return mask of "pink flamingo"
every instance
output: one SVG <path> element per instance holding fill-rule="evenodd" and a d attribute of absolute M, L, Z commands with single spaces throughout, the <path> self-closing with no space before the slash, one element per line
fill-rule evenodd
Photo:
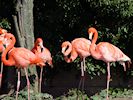
<path fill-rule="evenodd" d="M 95 58 L 95 59 L 104 61 L 107 65 L 107 70 L 108 74 L 107 79 L 107 94 L 106 98 L 109 99 L 108 94 L 109 85 L 110 77 L 111 77 L 110 74 L 110 62 L 115 62 L 117 61 L 121 63 L 119 64 L 122 64 L 124 68 L 124 71 L 126 71 L 125 61 L 126 63 L 126 61 L 130 62 L 127 64 L 131 63 L 131 59 L 127 56 L 117 47 L 107 42 L 100 42 L 100 43 L 96 45 L 95 43 L 96 43 L 98 37 L 98 33 L 96 29 L 92 27 L 88 29 L 89 39 L 91 39 L 92 39 L 92 43 L 90 46 L 90 52 L 93 58 Z M 93 34 L 94 35 L 93 39 L 92 38 Z"/>
<path fill-rule="evenodd" d="M 41 92 L 41 87 L 42 79 L 43 65 L 44 67 L 46 62 L 47 63 L 53 68 L 53 66 L 51 54 L 49 50 L 45 47 L 43 46 L 43 42 L 42 38 L 37 38 L 34 45 L 33 49 L 31 50 L 34 54 L 39 56 L 43 61 L 43 64 L 40 66 L 41 70 L 40 74 L 40 78 L 39 81 L 40 79 L 39 86 L 39 92 Z"/>
<path fill-rule="evenodd" d="M 7 32 L 8 31 L 2 28 L 0 28 L 0 43 L 1 41 L 0 46 L 0 53 L 2 53 L 5 49 L 4 45 L 2 44 L 5 44 L 5 38 L 4 37 Z M 3 66 L 3 62 L 1 62 L 1 66 L 0 75 L 0 87 L 1 89 L 2 82 L 2 78 Z"/>
<path fill-rule="evenodd" d="M 30 84 L 28 76 L 27 69 L 25 69 L 29 66 L 27 65 L 35 64 L 39 65 L 42 60 L 32 52 L 29 50 L 25 48 L 19 47 L 21 48 L 18 48 L 14 47 L 16 40 L 13 34 L 7 33 L 9 34 L 5 34 L 5 38 L 8 40 L 11 40 L 11 42 L 2 53 L 2 58 L 1 56 L 2 62 L 5 64 L 3 65 L 12 66 L 16 66 L 18 69 L 18 76 L 17 87 L 16 96 L 16 100 L 18 99 L 18 93 L 20 85 L 20 70 L 21 68 L 25 70 L 26 77 L 27 81 L 28 91 L 28 100 L 30 100 L 29 90 L 30 88 Z M 8 59 L 7 61 L 6 56 L 8 53 Z"/>
<path fill-rule="evenodd" d="M 1 62 L 1 66 L 0 75 L 0 87 L 1 89 L 2 82 L 2 78 L 3 66 L 3 62 Z M 5 50 L 5 46 L 4 48 L 3 43 L 4 42 L 0 41 L 0 53 L 1 53 Z"/>
<path fill-rule="evenodd" d="M 81 60 L 81 79 L 79 84 L 79 88 L 82 80 L 82 77 L 84 77 L 84 71 L 86 71 L 85 58 L 89 56 L 90 56 L 90 52 L 89 48 L 90 50 L 91 41 L 84 38 L 77 38 L 75 39 L 70 43 L 71 42 L 67 41 L 63 42 L 62 45 L 62 52 L 64 56 L 65 61 L 68 63 L 73 62 L 78 56 L 78 54 Z M 68 58 L 68 56 L 70 53 L 70 58 Z M 83 81 L 83 85 L 84 85 L 84 79 Z M 81 87 L 83 88 L 84 86 Z"/>

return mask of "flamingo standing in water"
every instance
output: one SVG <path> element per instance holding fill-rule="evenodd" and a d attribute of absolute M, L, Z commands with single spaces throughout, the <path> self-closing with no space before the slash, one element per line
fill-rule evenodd
<path fill-rule="evenodd" d="M 70 43 L 71 42 L 67 41 L 63 42 L 62 45 L 62 52 L 64 56 L 65 61 L 68 63 L 72 62 L 79 56 L 81 60 L 81 81 L 80 79 L 79 88 L 83 77 L 83 84 L 84 85 L 84 75 L 84 71 L 86 71 L 85 58 L 89 56 L 90 56 L 90 52 L 89 48 L 90 50 L 91 41 L 87 39 L 83 38 L 77 38 L 75 39 Z M 68 56 L 70 53 L 70 58 L 68 58 Z M 82 85 L 82 90 L 83 88 L 85 86 L 83 86 Z"/>
<path fill-rule="evenodd" d="M 49 50 L 45 47 L 43 46 L 43 42 L 42 38 L 37 38 L 34 45 L 33 49 L 31 50 L 34 54 L 39 56 L 43 61 L 43 63 L 44 64 L 40 65 L 41 70 L 40 74 L 40 78 L 39 81 L 40 79 L 39 86 L 39 92 L 41 92 L 41 87 L 42 79 L 43 65 L 44 67 L 46 62 L 47 63 L 53 68 L 53 66 L 51 54 Z"/>
<path fill-rule="evenodd" d="M 30 86 L 30 84 L 28 76 L 27 69 L 25 68 L 29 67 L 27 66 L 33 64 L 40 65 L 42 63 L 42 59 L 41 59 L 32 52 L 29 50 L 25 48 L 20 47 L 18 48 L 14 47 L 16 40 L 13 34 L 8 33 L 7 35 L 6 33 L 4 38 L 8 39 L 6 40 L 11 40 L 11 42 L 2 53 L 2 58 L 1 56 L 2 62 L 5 64 L 3 65 L 10 66 L 14 66 L 18 68 L 18 76 L 17 87 L 16 96 L 16 100 L 18 100 L 18 93 L 20 85 L 20 70 L 21 68 L 24 69 L 26 75 L 28 90 L 28 100 L 30 100 L 30 94 L 29 96 L 30 90 L 29 92 Z M 6 59 L 6 55 L 8 54 L 8 59 Z"/>
<path fill-rule="evenodd" d="M 90 46 L 90 52 L 93 58 L 95 58 L 95 59 L 104 61 L 107 65 L 107 70 L 108 74 L 107 79 L 107 94 L 106 98 L 109 99 L 108 94 L 109 85 L 110 77 L 111 77 L 110 74 L 110 62 L 115 62 L 117 61 L 121 63 L 119 64 L 122 64 L 124 68 L 124 71 L 126 71 L 125 61 L 126 63 L 126 61 L 130 63 L 127 64 L 131 63 L 131 59 L 127 56 L 117 47 L 107 42 L 100 42 L 100 43 L 96 45 L 96 42 L 98 37 L 98 33 L 96 29 L 92 27 L 88 29 L 89 39 L 91 39 L 92 39 L 92 43 Z M 93 34 L 94 35 L 93 39 L 92 38 Z"/>

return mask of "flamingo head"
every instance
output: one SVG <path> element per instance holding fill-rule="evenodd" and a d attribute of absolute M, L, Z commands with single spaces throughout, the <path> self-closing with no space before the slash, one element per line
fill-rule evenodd
<path fill-rule="evenodd" d="M 42 38 L 37 38 L 35 43 L 35 47 L 39 50 L 41 51 L 39 52 L 43 52 L 44 49 L 43 42 Z"/>
<path fill-rule="evenodd" d="M 64 42 L 63 42 L 61 46 L 62 48 L 62 53 L 65 54 L 65 52 L 68 48 L 68 43 L 70 42 L 66 41 Z"/>
<path fill-rule="evenodd" d="M 89 39 L 92 40 L 93 34 L 98 31 L 93 27 L 91 27 L 88 29 Z"/>
<path fill-rule="evenodd" d="M 1 34 L 4 36 L 2 41 L 3 43 L 3 45 L 6 49 L 7 46 L 11 44 L 12 40 L 13 39 L 9 38 L 11 37 L 5 34 Z M 10 34 L 11 34 L 11 33 L 10 32 Z"/>
<path fill-rule="evenodd" d="M 6 34 L 7 32 L 8 31 L 2 28 L 0 28 L 0 34 Z"/>

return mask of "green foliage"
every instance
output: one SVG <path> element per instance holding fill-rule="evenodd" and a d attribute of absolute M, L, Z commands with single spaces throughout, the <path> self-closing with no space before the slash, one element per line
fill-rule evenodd
<path fill-rule="evenodd" d="M 128 99 L 130 100 L 131 99 L 133 99 L 133 90 L 124 88 L 125 89 L 119 88 L 110 88 L 109 92 L 109 96 L 110 100 L 115 100 L 116 98 L 119 99 L 129 100 Z M 103 90 L 99 93 L 97 93 L 89 98 L 93 99 L 91 100 L 106 100 L 106 90 L 107 89 Z M 126 99 L 124 99 L 124 98 L 125 98 Z"/>
<path fill-rule="evenodd" d="M 58 4 L 58 6 L 63 8 L 65 13 L 64 16 L 63 20 L 66 24 L 67 22 L 70 28 L 72 28 L 73 27 L 75 23 L 79 22 L 79 18 L 81 18 L 77 15 L 81 12 L 79 12 L 80 10 L 78 9 L 81 9 L 80 1 L 78 0 L 66 1 L 68 0 L 56 0 L 56 1 Z"/>
<path fill-rule="evenodd" d="M 119 15 L 122 15 L 122 17 L 131 17 L 133 14 L 133 1 L 131 0 L 97 0 L 99 1 L 95 0 L 87 0 L 88 3 L 90 3 L 90 6 L 96 8 L 102 8 L 101 11 L 101 13 L 98 13 L 102 16 L 103 15 L 114 13 L 112 16 L 118 14 L 116 17 L 119 17 L 117 16 L 121 17 Z"/>
<path fill-rule="evenodd" d="M 106 72 L 106 64 L 105 66 L 104 62 L 100 61 L 97 61 L 92 58 L 93 57 L 90 57 L 86 58 L 86 71 L 89 75 L 92 80 L 94 76 L 100 76 L 101 74 L 105 74 Z M 74 61 L 75 65 L 75 67 L 76 65 L 79 70 L 80 70 L 81 66 L 80 62 L 80 58 L 78 58 Z M 104 65 L 103 66 L 103 64 L 104 64 Z"/>
<path fill-rule="evenodd" d="M 83 92 L 79 91 L 81 90 L 74 89 L 70 89 L 72 90 L 69 90 L 67 94 L 65 94 L 62 96 L 56 98 L 55 100 L 90 100 L 88 96 Z"/>
<path fill-rule="evenodd" d="M 6 19 L 2 18 L 4 19 L 0 19 L 0 27 L 3 28 L 7 29 L 11 29 L 11 23 L 9 23 L 8 19 L 4 18 Z"/>
<path fill-rule="evenodd" d="M 47 93 L 35 93 L 32 89 L 31 87 L 30 92 L 30 99 L 33 100 L 53 100 L 53 96 Z M 24 100 L 28 99 L 27 96 L 28 98 L 27 88 L 24 89 L 19 92 L 18 99 L 20 100 Z M 15 100 L 15 94 L 11 96 L 7 96 L 0 100 Z"/>

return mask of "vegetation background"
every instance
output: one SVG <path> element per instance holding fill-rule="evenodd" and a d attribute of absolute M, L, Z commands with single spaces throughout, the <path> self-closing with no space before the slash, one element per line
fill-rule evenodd
<path fill-rule="evenodd" d="M 33 34 L 27 32 L 29 37 L 33 37 L 32 41 L 38 37 L 42 37 L 44 41 L 45 46 L 50 49 L 53 56 L 53 60 L 55 68 L 52 70 L 46 67 L 46 78 L 51 78 L 55 75 L 62 70 L 68 70 L 73 69 L 74 66 L 79 71 L 79 59 L 70 64 L 65 63 L 62 56 L 61 51 L 61 43 L 66 40 L 71 41 L 75 38 L 80 37 L 88 38 L 87 29 L 92 26 L 98 30 L 99 37 L 97 43 L 100 41 L 106 41 L 112 43 L 118 47 L 127 55 L 132 59 L 133 57 L 133 4 L 133 0 L 70 0 L 72 1 L 64 0 L 29 0 L 29 5 L 33 5 L 33 29 L 32 27 Z M 0 27 L 7 29 L 11 33 L 15 34 L 20 43 L 16 44 L 17 46 L 21 45 L 21 40 L 19 41 L 19 37 L 18 32 L 16 32 L 15 24 L 14 23 L 13 16 L 17 11 L 17 4 L 19 0 L 0 0 Z M 87 64 L 87 70 L 89 77 L 93 78 L 95 76 L 99 76 L 106 73 L 106 68 L 105 64 L 101 61 L 97 61 L 89 57 L 86 62 Z M 16 74 L 8 77 L 8 72 L 13 73 L 17 70 L 14 68 L 10 68 L 4 67 L 4 76 L 2 89 L 6 90 L 7 94 L 11 89 L 15 90 L 15 82 Z M 123 67 L 117 67 L 122 65 L 116 63 L 112 63 L 112 69 L 113 74 L 118 75 L 118 71 L 121 78 L 127 83 L 125 87 L 128 87 L 128 82 L 132 75 L 132 68 L 125 73 L 123 71 Z M 24 45 L 28 42 L 22 44 L 30 49 L 33 45 L 32 42 L 26 45 Z M 22 26 L 27 30 L 27 24 Z M 24 9 L 28 13 L 28 7 Z M 50 72 L 51 74 L 47 74 Z"/>

